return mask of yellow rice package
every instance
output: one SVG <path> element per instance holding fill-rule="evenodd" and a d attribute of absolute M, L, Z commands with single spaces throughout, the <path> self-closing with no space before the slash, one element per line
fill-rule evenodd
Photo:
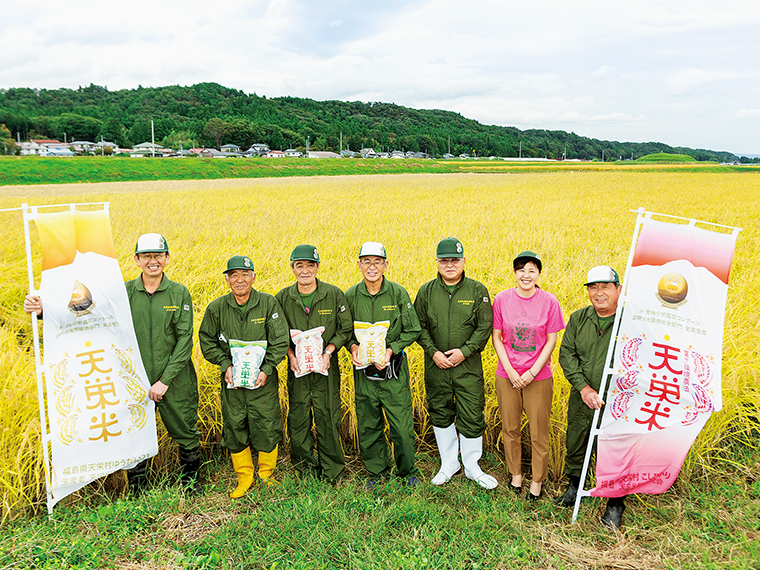
<path fill-rule="evenodd" d="M 261 366 L 263 360 L 266 353 L 267 341 L 243 341 L 230 338 L 229 343 L 231 351 L 233 363 L 233 384 L 226 387 L 230 389 L 239 388 L 254 389 Z"/>
<path fill-rule="evenodd" d="M 322 335 L 326 327 L 320 326 L 306 331 L 302 331 L 295 329 L 290 330 L 291 339 L 295 348 L 295 352 L 300 372 L 295 377 L 301 377 L 311 373 L 318 373 L 327 376 L 328 372 L 324 367 L 322 356 L 323 352 L 323 340 Z"/>
<path fill-rule="evenodd" d="M 386 352 L 386 337 L 390 325 L 390 321 L 381 321 L 374 323 L 355 321 L 354 326 L 355 335 L 359 343 L 359 347 L 357 359 L 362 365 L 357 367 L 357 369 L 364 369 L 373 364 L 382 366 L 385 364 Z"/>

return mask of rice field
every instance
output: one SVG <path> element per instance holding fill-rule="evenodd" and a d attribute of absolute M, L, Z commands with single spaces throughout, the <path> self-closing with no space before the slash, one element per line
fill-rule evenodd
<path fill-rule="evenodd" d="M 322 261 L 319 278 L 345 289 L 362 278 L 355 262 L 362 241 L 384 242 L 391 264 L 385 276 L 405 286 L 413 298 L 422 283 L 436 276 L 435 246 L 442 237 L 456 236 L 465 244 L 466 274 L 484 283 L 492 295 L 515 284 L 510 262 L 516 253 L 528 249 L 538 252 L 545 263 L 540 285 L 558 297 L 565 317 L 589 302 L 582 286 L 588 267 L 606 263 L 624 272 L 637 208 L 745 228 L 738 241 L 730 283 L 725 331 L 723 375 L 724 409 L 712 417 L 687 458 L 678 486 L 724 469 L 726 444 L 757 445 L 750 435 L 760 416 L 760 224 L 760 176 L 753 172 L 634 171 L 619 170 L 543 172 L 539 170 L 522 173 L 479 173 L 135 182 L 0 187 L 0 208 L 57 203 L 109 201 L 114 238 L 125 280 L 139 275 L 131 254 L 138 234 L 157 231 L 167 238 L 172 256 L 166 274 L 187 286 L 193 298 L 196 330 L 208 303 L 226 291 L 222 273 L 228 256 L 248 254 L 256 264 L 256 289 L 273 294 L 294 281 L 287 259 L 294 245 L 307 242 L 319 248 Z M 0 211 L 3 285 L 0 291 L 0 497 L 3 519 L 20 514 L 44 501 L 44 478 L 39 443 L 39 423 L 29 318 L 20 310 L 27 283 L 21 213 Z M 194 358 L 201 386 L 201 426 L 205 446 L 215 448 L 220 436 L 217 371 L 203 359 L 196 341 Z M 564 459 L 565 409 L 569 388 L 556 361 L 557 350 L 552 360 L 555 377 L 550 478 L 561 478 Z M 416 345 L 409 351 L 415 419 L 420 447 L 430 449 L 435 444 L 425 408 L 422 352 Z M 483 354 L 487 391 L 487 451 L 501 455 L 499 417 L 493 382 L 497 359 L 490 345 Z M 343 432 L 347 453 L 356 453 L 356 422 L 348 355 L 342 350 L 344 423 Z M 161 429 L 161 452 L 153 469 L 174 468 L 174 446 Z M 288 405 L 284 381 L 280 386 L 284 417 Z"/>

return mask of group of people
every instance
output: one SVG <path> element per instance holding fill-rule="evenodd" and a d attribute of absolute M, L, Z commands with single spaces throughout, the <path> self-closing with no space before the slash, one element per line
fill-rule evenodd
<path fill-rule="evenodd" d="M 424 349 L 424 375 L 427 403 L 441 464 L 431 483 L 443 486 L 464 467 L 464 475 L 486 489 L 496 489 L 498 481 L 479 467 L 484 431 L 485 384 L 481 355 L 490 338 L 498 357 L 495 384 L 502 421 L 502 437 L 512 492 L 522 493 L 521 418 L 524 410 L 529 423 L 532 452 L 532 480 L 526 497 L 538 502 L 548 470 L 549 426 L 553 387 L 550 359 L 565 324 L 557 297 L 537 286 L 543 267 L 539 255 L 525 250 L 512 261 L 517 286 L 497 294 L 492 305 L 487 287 L 465 274 L 464 246 L 454 237 L 439 241 L 435 254 L 438 275 L 420 288 L 413 303 L 405 288 L 384 276 L 389 264 L 385 247 L 376 241 L 362 244 L 357 263 L 363 279 L 346 291 L 317 279 L 321 262 L 317 247 L 301 244 L 292 251 L 289 262 L 296 281 L 273 296 L 256 290 L 254 262 L 244 254 L 231 257 L 223 271 L 230 292 L 208 304 L 198 332 L 204 358 L 219 367 L 223 426 L 222 445 L 229 450 L 238 482 L 230 497 L 241 498 L 256 479 L 271 482 L 283 436 L 277 364 L 287 356 L 288 422 L 291 462 L 302 476 L 315 476 L 334 482 L 344 474 L 345 460 L 340 435 L 342 416 L 337 352 L 344 346 L 352 357 L 359 446 L 370 489 L 380 485 L 392 472 L 412 488 L 420 484 L 420 472 L 415 463 L 415 436 L 406 348 L 416 342 Z M 144 234 L 137 241 L 134 258 L 141 275 L 126 284 L 137 340 L 151 387 L 147 396 L 155 401 L 168 432 L 179 447 L 183 484 L 195 489 L 199 470 L 198 385 L 191 357 L 193 341 L 192 304 L 188 290 L 164 275 L 170 259 L 168 244 L 160 234 Z M 620 289 L 619 275 L 607 265 L 591 268 L 585 282 L 591 305 L 571 314 L 560 349 L 559 362 L 572 388 L 568 404 L 567 455 L 564 469 L 569 481 L 566 493 L 554 501 L 567 506 L 574 504 L 594 411 L 605 404 L 599 392 Z M 321 335 L 321 353 L 303 357 L 293 339 L 305 331 Z M 624 508 L 623 499 L 609 499 L 602 523 L 619 529 Z M 147 461 L 128 471 L 129 483 L 139 489 L 145 485 Z M 24 311 L 42 316 L 42 299 L 30 293 L 24 301 Z M 240 376 L 253 370 L 250 383 L 240 385 Z M 380 347 L 381 353 L 368 364 L 367 354 Z M 258 361 L 249 360 L 259 347 L 265 347 Z M 188 307 L 188 311 L 166 312 L 165 307 Z"/>

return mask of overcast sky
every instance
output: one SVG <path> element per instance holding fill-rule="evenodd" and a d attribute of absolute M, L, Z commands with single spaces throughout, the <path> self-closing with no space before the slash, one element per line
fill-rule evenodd
<path fill-rule="evenodd" d="M 422 1 L 381 1 L 209 0 L 98 2 L 87 0 L 1 0 L 0 7 L 0 88 L 19 87 L 50 88 L 104 85 L 111 90 L 213 82 L 259 95 L 390 102 L 410 107 L 447 109 L 487 124 L 570 131 L 595 138 L 626 141 L 658 141 L 673 145 L 760 155 L 760 63 L 758 59 L 760 8 L 759 0 L 650 0 Z"/>

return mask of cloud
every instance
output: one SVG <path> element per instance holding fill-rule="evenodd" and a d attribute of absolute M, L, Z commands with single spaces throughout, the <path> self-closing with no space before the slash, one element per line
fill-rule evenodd
<path fill-rule="evenodd" d="M 99 84 L 115 89 L 212 81 L 259 95 L 393 102 L 408 106 L 449 109 L 483 122 L 528 128 L 583 129 L 588 136 L 654 140 L 689 146 L 753 149 L 757 142 L 756 102 L 760 89 L 760 77 L 751 56 L 756 50 L 756 31 L 760 25 L 760 5 L 754 0 L 733 0 L 729 4 L 698 0 L 686 4 L 672 0 L 622 0 L 613 4 L 592 0 L 574 4 L 552 0 L 535 3 L 479 2 L 464 5 L 454 0 L 387 1 L 376 3 L 335 0 L 317 3 L 300 0 L 228 0 L 218 7 L 199 0 L 184 0 L 181 4 L 136 0 L 118 6 L 86 0 L 3 1 L 0 5 L 0 45 L 5 46 L 0 73 L 0 88 L 19 86 L 54 88 Z"/>

